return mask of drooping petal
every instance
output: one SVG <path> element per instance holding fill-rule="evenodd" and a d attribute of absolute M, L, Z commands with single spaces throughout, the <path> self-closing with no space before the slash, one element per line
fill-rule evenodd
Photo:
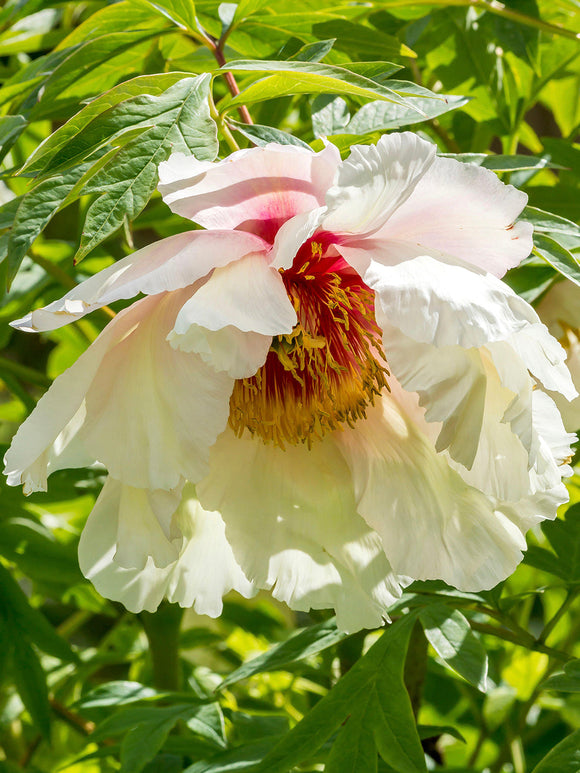
<path fill-rule="evenodd" d="M 222 596 L 233 588 L 246 597 L 253 595 L 254 590 L 235 561 L 232 551 L 225 537 L 224 524 L 218 513 L 203 511 L 191 486 L 186 486 L 171 521 L 171 539 L 163 536 L 167 550 L 174 550 L 175 558 L 163 566 L 156 565 L 151 552 L 142 568 L 123 566 L 120 559 L 124 552 L 134 549 L 129 545 L 131 534 L 120 530 L 121 503 L 127 489 L 119 482 L 109 477 L 82 533 L 79 548 L 79 561 L 81 569 L 104 597 L 123 603 L 131 612 L 155 611 L 164 597 L 184 607 L 193 607 L 197 613 L 216 617 L 222 612 Z M 142 505 L 169 492 L 150 492 L 130 496 L 128 502 L 136 505 L 136 510 L 127 517 L 141 530 L 140 518 L 154 518 L 153 512 L 143 513 Z M 159 550 L 158 546 L 151 544 L 150 549 Z"/>
<path fill-rule="evenodd" d="M 395 211 L 375 238 L 383 242 L 383 262 L 394 262 L 388 251 L 391 241 L 402 259 L 401 245 L 408 244 L 411 258 L 417 254 L 417 247 L 422 248 L 423 255 L 438 251 L 501 277 L 508 269 L 517 265 L 530 254 L 532 247 L 532 225 L 524 222 L 513 223 L 527 202 L 527 195 L 512 186 L 502 183 L 492 171 L 446 158 L 438 157 L 422 177 L 407 200 Z"/>
<path fill-rule="evenodd" d="M 175 154 L 159 166 L 160 183 L 158 187 L 166 203 L 177 213 L 193 220 L 206 228 L 234 228 L 258 234 L 272 243 L 277 230 L 285 221 L 298 214 L 323 205 L 326 191 L 332 182 L 340 157 L 337 148 L 330 144 L 317 154 L 300 147 L 271 144 L 263 147 L 237 151 L 224 160 L 212 164 L 197 161 L 193 156 Z"/>
<path fill-rule="evenodd" d="M 176 323 L 168 338 L 173 347 L 188 352 L 197 352 L 203 360 L 218 370 L 225 370 L 234 378 L 250 377 L 264 364 L 273 336 L 291 332 L 297 321 L 296 313 L 289 299 L 279 272 L 268 265 L 265 258 L 259 254 L 252 254 L 223 268 L 215 270 L 209 280 L 193 294 L 177 315 Z"/>
<path fill-rule="evenodd" d="M 74 321 L 99 308 L 118 300 L 131 298 L 141 293 L 150 295 L 179 289 L 192 284 L 209 273 L 213 269 L 235 261 L 247 254 L 265 248 L 265 243 L 253 234 L 225 231 L 188 231 L 153 243 L 106 268 L 75 287 L 62 298 L 11 323 L 13 327 L 29 332 L 52 330 Z"/>
<path fill-rule="evenodd" d="M 341 456 L 331 442 L 317 442 L 309 451 L 304 447 L 289 446 L 284 450 L 247 437 L 237 438 L 228 429 L 218 440 L 211 453 L 210 475 L 198 484 L 198 495 L 204 508 L 219 510 L 226 525 L 226 534 L 236 558 L 247 577 L 260 587 L 271 589 L 274 597 L 299 610 L 335 607 L 339 627 L 349 631 L 380 625 L 388 606 L 399 593 L 397 581 L 393 576 L 379 538 L 356 513 L 350 474 Z"/>
<path fill-rule="evenodd" d="M 395 266 L 385 266 L 373 261 L 364 275 L 364 280 L 377 294 L 376 312 L 377 322 L 382 326 L 394 325 L 415 341 L 440 347 L 458 345 L 464 348 L 477 347 L 496 341 L 508 341 L 535 377 L 548 389 L 557 390 L 570 397 L 574 397 L 576 393 L 564 364 L 565 352 L 555 339 L 551 337 L 531 306 L 518 296 L 505 284 L 490 274 L 480 274 L 461 267 L 442 263 L 428 256 L 422 256 Z"/>
<path fill-rule="evenodd" d="M 436 146 L 419 138 L 414 133 L 405 133 L 385 135 L 373 146 L 354 146 L 347 160 L 340 165 L 335 183 L 328 193 L 326 199 L 328 213 L 323 221 L 323 228 L 331 232 L 363 234 L 372 233 L 385 224 L 393 214 L 412 195 L 413 191 L 434 161 L 436 152 Z"/>
<path fill-rule="evenodd" d="M 224 373 L 218 373 L 195 355 L 176 351 L 164 340 L 174 324 L 179 308 L 190 298 L 191 290 L 187 289 L 144 298 L 119 314 L 74 365 L 58 379 L 16 435 L 6 460 L 12 486 L 22 482 L 31 490 L 46 489 L 47 467 L 52 460 L 57 465 L 61 446 L 67 449 L 67 460 L 71 462 L 70 444 L 74 443 L 82 465 L 88 459 L 101 461 L 114 477 L 135 488 L 174 489 L 183 476 L 194 482 L 206 473 L 209 449 L 228 420 L 230 395 L 235 381 Z"/>
<path fill-rule="evenodd" d="M 521 532 L 507 517 L 494 510 L 492 502 L 479 491 L 465 483 L 460 476 L 434 448 L 417 423 L 408 417 L 392 396 L 384 395 L 379 404 L 368 412 L 368 419 L 335 435 L 335 442 L 344 454 L 353 476 L 358 511 L 381 538 L 388 558 L 397 573 L 419 579 L 440 579 L 462 590 L 478 590 L 491 588 L 511 573 L 522 558 L 525 541 Z"/>

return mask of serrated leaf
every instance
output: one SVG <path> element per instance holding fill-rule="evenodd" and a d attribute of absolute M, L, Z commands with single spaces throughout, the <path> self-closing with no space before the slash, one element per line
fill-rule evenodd
<path fill-rule="evenodd" d="M 578 773 L 580 770 L 580 730 L 577 730 L 555 746 L 538 764 L 531 773 Z"/>
<path fill-rule="evenodd" d="M 442 604 L 433 604 L 420 611 L 419 615 L 426 637 L 439 656 L 455 671 L 480 690 L 486 692 L 488 664 L 486 652 L 482 645 L 472 632 L 468 621 L 458 610 L 452 609 Z"/>
<path fill-rule="evenodd" d="M 258 673 L 270 672 L 282 669 L 319 652 L 345 639 L 347 635 L 337 629 L 335 618 L 299 631 L 282 643 L 274 646 L 269 650 L 241 666 L 226 677 L 220 684 L 220 689 Z"/>
<path fill-rule="evenodd" d="M 255 773 L 284 773 L 315 753 L 330 735 L 342 727 L 336 742 L 343 745 L 340 735 L 354 718 L 355 724 L 346 732 L 353 744 L 357 718 L 361 712 L 372 725 L 372 732 L 377 747 L 384 760 L 399 773 L 418 773 L 426 770 L 423 753 L 418 736 L 408 695 L 403 683 L 403 667 L 410 633 L 415 621 L 415 615 L 409 614 L 396 623 L 388 627 L 381 637 L 338 683 L 272 750 L 256 768 Z M 368 724 L 360 725 L 365 734 L 363 745 L 368 743 Z"/>
<path fill-rule="evenodd" d="M 124 146 L 97 174 L 90 182 L 84 192 L 101 194 L 90 206 L 86 216 L 80 247 L 75 258 L 77 262 L 120 227 L 126 218 L 133 219 L 139 214 L 156 188 L 158 177 L 157 169 L 160 162 L 168 158 L 171 153 L 177 151 L 194 154 L 199 160 L 213 160 L 217 153 L 217 129 L 209 114 L 208 96 L 210 75 L 202 75 L 195 78 L 182 79 L 157 98 L 136 98 L 139 108 L 151 110 L 151 126 Z M 134 111 L 133 101 L 118 107 Z"/>
<path fill-rule="evenodd" d="M 42 650 L 47 653 L 66 662 L 76 662 L 77 658 L 66 641 L 59 636 L 41 612 L 35 609 L 30 605 L 26 596 L 17 583 L 6 568 L 0 564 L 0 584 L 2 601 L 5 610 L 10 615 L 11 625 L 18 629 Z"/>
<path fill-rule="evenodd" d="M 318 93 L 336 93 L 369 98 L 377 98 L 402 105 L 407 105 L 405 98 L 389 88 L 378 83 L 370 77 L 360 74 L 352 69 L 319 63 L 291 61 L 281 62 L 273 60 L 268 61 L 238 60 L 229 63 L 223 68 L 233 72 L 247 72 L 258 71 L 275 73 L 255 82 L 246 88 L 236 97 L 228 103 L 228 109 L 236 105 L 260 101 L 295 94 Z M 385 63 L 388 68 L 391 63 Z"/>
<path fill-rule="evenodd" d="M 273 142 L 285 145 L 292 145 L 310 150 L 310 146 L 302 140 L 288 133 L 272 127 L 256 124 L 245 124 L 229 119 L 228 125 L 251 141 L 255 146 L 263 146 Z"/>
<path fill-rule="evenodd" d="M 534 253 L 541 257 L 555 269 L 569 280 L 580 286 L 580 263 L 574 255 L 554 239 L 542 233 L 534 233 Z"/>
<path fill-rule="evenodd" d="M 50 738 L 51 721 L 50 708 L 46 678 L 38 657 L 28 642 L 20 638 L 13 651 L 14 681 L 23 703 L 29 713 L 36 728 L 46 738 Z"/>

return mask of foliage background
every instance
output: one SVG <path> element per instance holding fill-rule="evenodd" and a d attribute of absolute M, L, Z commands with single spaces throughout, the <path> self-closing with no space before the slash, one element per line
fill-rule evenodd
<path fill-rule="evenodd" d="M 0 10 L 0 273 L 5 294 L 0 310 L 0 439 L 5 443 L 53 379 L 76 359 L 109 320 L 106 311 L 44 335 L 31 336 L 9 329 L 7 322 L 62 295 L 66 289 L 142 245 L 192 226 L 169 211 L 155 192 L 157 164 L 177 149 L 208 159 L 270 140 L 321 147 L 324 134 L 346 154 L 351 144 L 374 142 L 385 131 L 409 127 L 436 142 L 440 151 L 492 169 L 530 195 L 526 217 L 536 224 L 536 250 L 506 281 L 533 303 L 557 280 L 579 283 L 580 155 L 580 7 L 576 0 L 478 0 L 441 3 L 422 0 L 276 0 L 240 0 L 239 4 L 184 0 L 59 1 L 7 0 Z M 103 481 L 98 468 L 55 473 L 46 493 L 26 497 L 2 483 L 0 517 L 0 768 L 4 771 L 125 772 L 327 771 L 333 773 L 452 771 L 575 773 L 580 770 L 580 602 L 580 478 L 570 480 L 571 502 L 557 521 L 530 535 L 527 558 L 509 580 L 489 593 L 463 594 L 437 583 L 415 583 L 390 613 L 396 622 L 385 630 L 343 636 L 328 613 L 293 614 L 264 595 L 248 602 L 232 595 L 216 622 L 165 604 L 157 614 L 134 615 L 100 597 L 79 572 L 76 553 L 79 534 Z"/>

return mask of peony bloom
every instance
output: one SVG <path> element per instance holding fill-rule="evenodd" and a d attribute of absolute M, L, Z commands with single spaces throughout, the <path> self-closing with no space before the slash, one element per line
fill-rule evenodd
<path fill-rule="evenodd" d="M 557 281 L 544 296 L 537 307 L 538 314 L 553 336 L 557 338 L 565 349 L 567 356 L 566 362 L 576 389 L 580 389 L 580 288 L 570 281 Z M 575 398 L 571 403 L 564 399 L 559 393 L 555 391 L 551 396 L 559 409 L 565 426 L 570 431 L 577 431 L 580 427 L 580 397 Z"/>
<path fill-rule="evenodd" d="M 87 280 L 63 297 L 13 324 L 24 331 L 42 331 L 61 326 L 115 300 L 145 296 L 118 314 L 77 362 L 59 377 L 18 432 L 5 460 L 9 482 L 30 492 L 45 489 L 49 472 L 98 460 L 110 474 L 79 543 L 81 568 L 104 596 L 122 601 L 130 610 L 155 609 L 163 597 L 211 615 L 220 614 L 222 594 L 233 588 L 247 596 L 264 587 L 296 610 L 333 607 L 343 630 L 378 626 L 408 579 L 441 579 L 463 590 L 488 589 L 510 574 L 522 558 L 527 528 L 554 515 L 568 495 L 561 478 L 569 473 L 570 440 L 548 391 L 575 397 L 563 350 L 529 306 L 497 278 L 531 252 L 531 225 L 515 222 L 527 197 L 483 169 L 436 156 L 436 148 L 411 133 L 386 135 L 375 146 L 355 147 L 344 162 L 332 144 L 320 152 L 276 144 L 240 151 L 214 164 L 177 154 L 161 165 L 159 190 L 172 210 L 204 227 L 153 243 Z"/>

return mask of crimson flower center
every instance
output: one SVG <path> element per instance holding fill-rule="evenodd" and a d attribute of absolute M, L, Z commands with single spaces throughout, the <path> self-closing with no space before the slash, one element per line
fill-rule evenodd
<path fill-rule="evenodd" d="M 373 292 L 363 283 L 360 277 L 331 247 L 325 254 L 321 242 L 310 241 L 300 249 L 291 268 L 281 271 L 283 282 L 299 319 L 291 333 L 274 337 L 265 363 L 253 377 L 236 380 L 230 403 L 229 423 L 239 437 L 246 430 L 267 442 L 283 447 L 287 444 L 310 443 L 345 424 L 351 426 L 366 415 L 366 409 L 387 385 L 388 372 L 381 342 L 381 332 L 375 321 Z"/>

